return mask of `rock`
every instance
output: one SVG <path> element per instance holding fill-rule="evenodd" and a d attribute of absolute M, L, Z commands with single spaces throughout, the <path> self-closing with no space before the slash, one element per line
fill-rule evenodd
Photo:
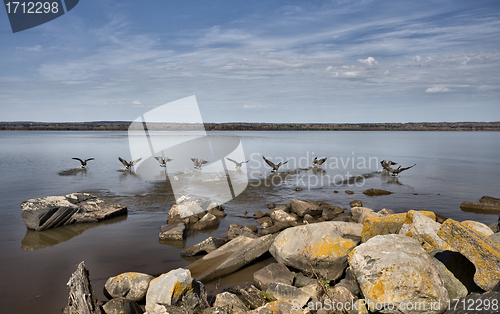
<path fill-rule="evenodd" d="M 487 204 L 492 204 L 500 206 L 500 198 L 496 198 L 488 196 L 483 196 L 479 201 L 480 203 Z"/>
<path fill-rule="evenodd" d="M 223 292 L 223 293 L 218 294 L 214 303 L 214 307 L 222 308 L 229 311 L 229 313 L 245 313 L 249 310 L 248 309 L 242 301 L 235 295 L 231 293 L 227 292 Z"/>
<path fill-rule="evenodd" d="M 231 240 L 232 240 L 240 236 L 245 236 L 251 238 L 256 238 L 260 236 L 256 234 L 250 228 L 244 227 L 240 225 L 235 224 L 231 224 L 228 231 L 223 234 L 223 237 L 225 237 Z"/>
<path fill-rule="evenodd" d="M 399 234 L 408 236 L 413 238 L 420 242 L 424 248 L 427 252 L 431 252 L 436 249 L 451 250 L 451 247 L 447 243 L 437 236 L 437 233 L 441 225 L 432 219 L 414 210 L 410 210 L 406 215 L 406 219 L 399 232 Z"/>
<path fill-rule="evenodd" d="M 263 212 L 259 210 L 260 211 L 255 212 L 254 214 L 254 218 L 257 219 L 258 219 L 268 216 L 268 214 Z"/>
<path fill-rule="evenodd" d="M 300 288 L 311 285 L 311 284 L 315 284 L 317 280 L 312 278 L 308 277 L 301 273 L 297 273 L 295 276 L 294 285 L 295 286 L 298 288 Z"/>
<path fill-rule="evenodd" d="M 483 290 L 475 284 L 473 278 L 476 271 L 475 266 L 464 256 L 460 253 L 456 252 L 440 250 L 435 250 L 429 254 L 438 260 L 445 265 L 448 270 L 464 285 L 469 293 L 474 292 L 482 292 Z"/>
<path fill-rule="evenodd" d="M 300 308 L 300 304 L 296 303 L 292 300 L 287 300 L 285 301 L 281 300 L 270 302 L 263 306 L 251 311 L 247 312 L 247 314 L 298 314 L 309 313 L 311 312 L 302 311 Z"/>
<path fill-rule="evenodd" d="M 229 309 L 222 308 L 218 307 L 209 307 L 211 308 L 206 308 L 203 313 L 204 314 L 230 314 L 230 313 Z"/>
<path fill-rule="evenodd" d="M 258 227 L 252 224 L 250 224 L 246 223 L 244 227 L 244 228 L 248 228 L 251 231 L 255 233 L 258 231 Z"/>
<path fill-rule="evenodd" d="M 460 205 L 461 211 L 480 213 L 500 213 L 500 205 L 492 203 L 470 202 L 464 202 Z"/>
<path fill-rule="evenodd" d="M 345 278 L 344 278 L 338 282 L 335 286 L 340 286 L 344 287 L 350 291 L 352 295 L 356 296 L 360 296 L 361 291 L 358 283 L 350 267 L 348 267 L 345 273 Z"/>
<path fill-rule="evenodd" d="M 204 256 L 187 267 L 193 274 L 193 276 L 199 280 L 207 282 L 227 275 L 232 273 L 256 259 L 266 252 L 267 252 L 275 236 L 269 235 L 253 239 L 245 236 L 241 236 L 229 242 L 208 254 Z"/>
<path fill-rule="evenodd" d="M 184 223 L 173 223 L 175 224 L 165 225 L 160 228 L 159 237 L 160 239 L 165 240 L 183 240 L 185 236 L 185 230 L 186 228 Z"/>
<path fill-rule="evenodd" d="M 476 272 L 474 276 L 474 282 L 485 291 L 490 291 L 497 286 L 500 281 L 500 248 L 492 241 L 489 238 L 462 225 L 458 222 L 448 218 L 441 226 L 438 232 L 438 236 L 448 243 L 452 247 L 454 251 L 458 251 L 476 266 Z"/>
<path fill-rule="evenodd" d="M 405 222 L 407 214 L 405 212 L 400 214 L 396 214 L 384 216 L 380 217 L 372 216 L 366 218 L 363 224 L 363 230 L 361 236 L 362 242 L 366 242 L 369 239 L 377 235 L 394 234 L 398 233 Z M 435 213 L 428 211 L 420 211 L 418 212 L 434 220 L 435 220 Z"/>
<path fill-rule="evenodd" d="M 493 233 L 496 233 L 500 231 L 500 229 L 498 223 L 494 223 L 487 226 L 491 229 L 492 232 L 493 230 Z"/>
<path fill-rule="evenodd" d="M 393 194 L 392 192 L 385 190 L 371 188 L 364 191 L 363 190 L 363 194 L 370 196 L 374 196 L 389 195 Z"/>
<path fill-rule="evenodd" d="M 127 272 L 114 277 L 110 277 L 105 284 L 105 290 L 113 299 L 120 298 L 125 298 L 134 301 L 140 301 L 144 299 L 149 286 L 149 283 L 154 277 L 150 275 L 141 273 L 131 272 Z"/>
<path fill-rule="evenodd" d="M 363 205 L 362 206 L 362 201 L 360 200 L 353 200 L 355 201 L 351 201 L 350 204 L 351 208 L 356 207 L 362 207 Z"/>
<path fill-rule="evenodd" d="M 226 214 L 222 209 L 221 211 L 220 207 L 215 207 L 217 208 L 212 208 L 208 210 L 208 214 L 209 213 L 219 218 L 222 218 L 226 216 Z"/>
<path fill-rule="evenodd" d="M 364 216 L 365 216 L 365 218 L 369 216 L 375 216 L 379 217 L 382 215 L 375 213 L 375 211 L 373 209 L 365 207 L 353 207 L 350 212 L 353 220 L 356 222 L 361 223 L 363 223 L 363 221 L 361 221 L 361 217 Z"/>
<path fill-rule="evenodd" d="M 468 292 L 467 288 L 455 277 L 451 271 L 449 271 L 443 263 L 434 257 L 432 257 L 432 262 L 433 260 L 434 265 L 438 271 L 441 279 L 443 280 L 445 287 L 448 292 L 448 296 L 450 300 L 452 300 L 467 296 Z"/>
<path fill-rule="evenodd" d="M 89 273 L 83 261 L 77 266 L 77 270 L 72 275 L 67 284 L 70 290 L 68 301 L 68 305 L 65 310 L 65 313 L 70 314 L 103 314 L 94 295 L 90 282 Z"/>
<path fill-rule="evenodd" d="M 355 241 L 348 239 L 344 239 L 343 236 L 350 235 L 359 236 L 362 226 L 356 223 L 334 222 L 330 221 L 289 228 L 279 234 L 271 246 L 269 251 L 278 262 L 295 268 L 307 273 L 312 273 L 311 264 L 314 265 L 315 272 L 320 276 L 329 280 L 333 280 L 339 278 L 347 266 L 347 255 L 356 245 Z"/>
<path fill-rule="evenodd" d="M 210 237 L 205 240 L 186 249 L 181 252 L 181 256 L 185 257 L 189 257 L 194 256 L 202 252 L 209 253 L 215 250 L 226 243 L 230 240 L 219 238 Z"/>
<path fill-rule="evenodd" d="M 482 234 L 487 237 L 488 237 L 494 234 L 494 233 L 489 227 L 482 223 L 470 220 L 466 220 L 461 222 L 462 225 L 471 229 Z"/>
<path fill-rule="evenodd" d="M 489 236 L 490 240 L 498 244 L 500 244 L 500 233 L 496 233 L 494 234 Z"/>
<path fill-rule="evenodd" d="M 296 221 L 296 218 L 295 218 L 289 214 L 284 211 L 280 209 L 281 210 L 276 210 L 271 213 L 271 215 L 270 215 L 273 220 L 281 222 L 291 222 Z"/>
<path fill-rule="evenodd" d="M 442 313 L 448 301 L 448 293 L 441 278 L 430 257 L 416 240 L 406 236 L 394 234 L 376 236 L 370 239 L 365 243 L 358 246 L 349 254 L 349 264 L 361 288 L 364 298 L 369 305 L 369 310 L 373 312 L 376 303 L 387 306 L 385 310 L 377 309 L 387 313 L 401 313 L 396 309 L 405 304 L 422 304 L 428 311 L 403 310 L 402 313 Z M 440 307 L 436 310 L 429 310 L 434 303 L 439 301 Z M 389 305 L 393 305 L 396 310 L 389 311 Z"/>
<path fill-rule="evenodd" d="M 466 297 L 459 299 L 455 304 L 451 304 L 449 309 L 444 314 L 465 314 L 478 313 L 489 314 L 498 313 L 500 310 L 499 302 L 500 298 L 500 292 L 496 291 L 490 291 L 492 292 L 480 293 L 473 293 Z"/>
<path fill-rule="evenodd" d="M 152 280 L 146 296 L 146 311 L 153 311 L 156 304 L 167 305 L 174 305 L 181 306 L 196 312 L 204 309 L 207 305 L 206 297 L 207 299 L 206 291 L 202 283 L 192 278 L 189 270 L 179 268 L 162 275 Z"/>
<path fill-rule="evenodd" d="M 334 212 L 334 211 L 327 209 L 323 209 L 322 216 L 325 220 L 326 221 L 328 221 L 334 219 L 336 216 Z"/>
<path fill-rule="evenodd" d="M 63 196 L 51 196 L 43 198 L 31 199 L 26 201 L 21 204 L 22 211 L 21 216 L 27 228 L 38 231 L 46 230 L 52 228 L 71 224 L 82 223 L 97 222 L 119 216 L 127 213 L 127 208 L 121 205 L 115 204 L 105 204 L 104 201 L 88 193 L 74 193 Z"/>
<path fill-rule="evenodd" d="M 111 300 L 104 304 L 103 309 L 106 314 L 144 314 L 142 309 L 137 302 L 126 298 L 116 298 Z"/>
<path fill-rule="evenodd" d="M 350 190 L 346 190 L 345 193 L 349 195 L 353 195 L 354 193 L 354 192 Z"/>
<path fill-rule="evenodd" d="M 261 229 L 260 234 L 264 236 L 265 235 L 273 234 L 278 232 L 289 227 L 290 227 L 290 223 L 284 222 L 280 222 L 276 221 L 272 226 L 265 228 Z"/>
<path fill-rule="evenodd" d="M 291 210 L 301 217 L 304 217 L 305 214 L 309 214 L 313 216 L 321 215 L 323 210 L 320 206 L 313 204 L 312 203 L 299 200 L 292 200 L 290 203 Z"/>
<path fill-rule="evenodd" d="M 193 225 L 192 224 L 191 229 L 198 230 L 202 230 L 215 227 L 219 225 L 219 221 L 215 215 L 208 213 L 207 214 Z"/>
<path fill-rule="evenodd" d="M 307 214 L 305 216 L 304 214 L 303 221 L 309 223 L 314 223 L 315 221 L 315 220 L 311 215 Z"/>
<path fill-rule="evenodd" d="M 263 306 L 266 302 L 266 301 L 261 291 L 252 285 L 249 287 L 241 287 L 239 286 L 228 288 L 227 291 L 236 294 L 240 300 L 244 303 L 247 308 L 254 309 Z"/>
<path fill-rule="evenodd" d="M 322 299 L 322 304 L 324 304 L 324 309 L 328 309 L 327 307 L 330 302 L 332 310 L 335 309 L 333 301 L 337 304 L 341 304 L 343 308 L 344 307 L 350 307 L 354 303 L 355 297 L 346 287 L 335 285 L 330 291 L 331 299 L 329 295 L 324 295 Z M 343 313 L 340 310 L 339 313 Z M 345 306 L 348 304 L 350 306 Z M 347 313 L 347 311 L 344 312 Z"/>
<path fill-rule="evenodd" d="M 258 219 L 255 221 L 261 225 L 261 228 L 267 228 L 273 225 L 273 222 L 271 218 L 269 217 L 263 217 Z"/>
<path fill-rule="evenodd" d="M 382 216 L 386 216 L 388 215 L 395 214 L 395 212 L 393 210 L 384 208 L 378 212 L 377 213 Z"/>
<path fill-rule="evenodd" d="M 281 283 L 289 285 L 292 285 L 294 280 L 294 275 L 285 265 L 278 263 L 272 263 L 265 267 L 254 273 L 253 278 L 255 283 L 258 288 L 264 291 L 267 290 L 269 284 L 273 282 L 277 283 Z"/>
<path fill-rule="evenodd" d="M 287 284 L 279 283 L 273 283 L 275 282 L 269 284 L 266 293 L 271 295 L 277 300 L 296 300 L 300 303 L 306 303 L 310 298 L 309 294 L 306 293 L 300 289 Z"/>

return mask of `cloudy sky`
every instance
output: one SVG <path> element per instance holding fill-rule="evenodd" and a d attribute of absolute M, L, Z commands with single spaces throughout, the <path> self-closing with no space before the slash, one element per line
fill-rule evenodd
<path fill-rule="evenodd" d="M 12 33 L 6 12 L 0 12 L 0 113 L 0 121 L 39 121 L 56 122 L 71 121 L 132 120 L 155 107 L 195 94 L 205 122 L 328 122 L 332 123 L 450 121 L 500 121 L 500 2 L 496 0 L 383 1 L 357 0 L 308 1 L 250 0 L 174 1 L 84 0 L 68 13 L 46 24 L 17 33 Z"/>

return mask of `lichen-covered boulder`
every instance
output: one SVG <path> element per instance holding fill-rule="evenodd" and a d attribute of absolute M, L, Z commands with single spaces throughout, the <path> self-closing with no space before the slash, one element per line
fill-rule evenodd
<path fill-rule="evenodd" d="M 494 232 L 486 225 L 480 222 L 470 220 L 466 220 L 461 222 L 462 225 L 467 227 L 473 230 L 482 234 L 487 237 L 488 237 L 494 234 Z"/>
<path fill-rule="evenodd" d="M 399 234 L 409 236 L 419 241 L 427 252 L 431 252 L 436 249 L 451 250 L 451 247 L 447 243 L 437 236 L 437 232 L 441 226 L 441 224 L 417 211 L 411 210 L 406 214 L 406 219 L 404 223 L 399 232 Z"/>
<path fill-rule="evenodd" d="M 106 314 L 144 314 L 142 309 L 137 302 L 129 299 L 120 297 L 120 298 L 113 299 L 109 301 L 103 305 L 103 309 Z"/>
<path fill-rule="evenodd" d="M 352 250 L 349 256 L 349 264 L 359 284 L 370 311 L 378 310 L 384 313 L 442 313 L 449 299 L 447 291 L 437 269 L 428 254 L 416 240 L 406 236 L 395 234 L 389 234 L 374 237 Z M 421 305 L 420 309 L 415 308 L 409 309 L 404 306 L 410 304 L 417 304 Z M 432 311 L 432 306 L 438 307 Z"/>
<path fill-rule="evenodd" d="M 329 280 L 339 279 L 347 265 L 347 254 L 358 244 L 353 240 L 344 238 L 344 236 L 359 236 L 362 228 L 361 224 L 341 222 L 339 221 L 330 221 L 289 228 L 283 231 L 276 237 L 269 250 L 270 252 L 278 262 L 301 270 L 307 273 L 312 273 L 312 265 L 314 265 L 314 271 L 319 275 Z"/>
<path fill-rule="evenodd" d="M 476 272 L 474 276 L 474 282 L 480 287 L 486 291 L 491 291 L 500 283 L 500 247 L 484 235 L 471 229 L 452 219 L 447 219 L 442 225 L 438 232 L 438 236 L 448 243 L 455 251 L 459 252 L 472 262 L 476 268 Z"/>
<path fill-rule="evenodd" d="M 361 241 L 365 242 L 369 239 L 377 235 L 393 234 L 397 234 L 400 230 L 406 220 L 407 213 L 396 214 L 388 215 L 380 217 L 372 216 L 366 218 L 363 223 L 363 228 L 361 237 Z M 435 220 L 435 213 L 428 211 L 418 211 L 428 217 Z"/>
<path fill-rule="evenodd" d="M 351 209 L 351 214 L 352 218 L 354 221 L 359 223 L 363 223 L 364 219 L 369 216 L 373 216 L 380 217 L 381 215 L 376 213 L 373 209 L 365 207 L 354 207 L 352 208 Z"/>
<path fill-rule="evenodd" d="M 150 281 L 155 277 L 147 274 L 132 272 L 127 272 L 108 279 L 105 284 L 105 291 L 113 298 L 118 298 L 122 297 L 131 300 L 136 301 L 140 301 L 144 299 L 149 286 Z"/>

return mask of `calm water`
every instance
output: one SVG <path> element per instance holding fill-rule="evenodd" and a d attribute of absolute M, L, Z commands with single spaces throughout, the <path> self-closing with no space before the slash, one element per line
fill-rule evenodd
<path fill-rule="evenodd" d="M 127 132 L 0 132 L 0 248 L 0 274 L 2 279 L 0 306 L 5 313 L 59 313 L 66 304 L 68 295 L 66 283 L 79 262 L 84 260 L 90 271 L 93 287 L 100 300 L 105 300 L 101 290 L 107 278 L 129 270 L 157 274 L 187 265 L 194 260 L 181 259 L 179 254 L 182 249 L 201 241 L 210 235 L 219 236 L 226 231 L 230 223 L 253 223 L 252 219 L 239 218 L 245 210 L 252 213 L 258 210 L 267 210 L 267 202 L 287 203 L 294 198 L 320 200 L 345 207 L 354 199 L 362 200 L 364 206 L 376 209 L 389 208 L 399 212 L 411 209 L 428 209 L 457 220 L 473 219 L 489 224 L 497 221 L 498 216 L 462 212 L 459 207 L 463 201 L 476 201 L 484 195 L 500 197 L 499 181 L 500 175 L 500 132 L 230 132 L 240 137 L 246 157 L 250 160 L 246 169 L 250 184 L 244 192 L 226 204 L 226 216 L 217 230 L 193 234 L 181 243 L 158 242 L 158 229 L 165 223 L 167 211 L 175 200 L 169 181 L 145 181 L 132 173 L 120 171 L 123 167 L 116 157 L 120 156 L 130 160 Z M 76 225 L 40 232 L 27 231 L 20 217 L 20 203 L 31 198 L 68 194 L 73 192 L 91 192 L 109 201 L 122 203 L 129 208 L 128 216 L 97 224 Z M 379 163 L 382 159 L 390 159 L 404 166 L 417 165 L 395 179 L 382 173 Z M 282 158 L 291 160 L 274 176 L 262 161 L 262 155 L 278 163 Z M 202 177 L 208 182 L 220 180 L 221 175 L 205 172 L 195 172 L 187 168 L 178 171 Z M 392 191 L 392 196 L 366 197 L 361 192 L 369 188 L 380 188 Z M 320 173 L 309 168 L 310 162 L 314 156 L 329 157 Z M 251 270 L 234 274 L 223 282 L 251 281 Z M 71 157 L 96 158 L 89 162 L 87 171 L 76 171 L 80 163 Z M 353 190 L 355 195 L 347 195 L 344 190 Z M 261 259 L 261 264 L 269 263 L 272 259 Z M 295 191 L 295 187 L 301 187 L 303 191 Z M 246 173 L 234 171 L 240 176 Z"/>

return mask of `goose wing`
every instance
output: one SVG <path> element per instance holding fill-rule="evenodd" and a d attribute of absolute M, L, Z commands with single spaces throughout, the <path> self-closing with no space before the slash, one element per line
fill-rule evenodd
<path fill-rule="evenodd" d="M 240 164 L 238 162 L 230 158 L 227 157 L 225 158 L 232 162 L 236 164 L 236 165 Z"/>
<path fill-rule="evenodd" d="M 398 169 L 400 173 L 401 172 L 405 170 L 407 170 L 415 166 L 416 164 L 413 165 L 408 167 L 402 168 L 401 169 L 401 165 Z"/>
<path fill-rule="evenodd" d="M 276 165 L 272 162 L 267 159 L 263 156 L 263 158 L 268 165 L 272 168 L 275 169 L 276 167 Z"/>
<path fill-rule="evenodd" d="M 206 164 L 210 161 L 208 161 L 201 159 L 200 158 L 200 162 L 199 160 L 200 164 Z"/>
<path fill-rule="evenodd" d="M 141 160 L 143 159 L 141 158 L 139 158 L 135 160 L 130 163 L 131 166 L 133 166 Z"/>
<path fill-rule="evenodd" d="M 164 164 L 165 163 L 165 159 L 164 159 L 160 156 L 155 156 L 157 157 L 153 157 L 161 164 Z"/>
<path fill-rule="evenodd" d="M 83 166 L 84 162 L 82 159 L 78 158 L 72 158 L 72 159 L 80 161 Z"/>
<path fill-rule="evenodd" d="M 129 167 L 130 165 L 127 161 L 120 157 L 118 157 L 119 161 L 126 167 Z"/>
<path fill-rule="evenodd" d="M 322 165 L 327 159 L 328 158 L 323 158 L 319 160 L 317 160 L 317 164 L 320 165 Z"/>
<path fill-rule="evenodd" d="M 94 160 L 94 158 L 89 158 L 85 160 L 85 163 L 91 160 Z"/>

